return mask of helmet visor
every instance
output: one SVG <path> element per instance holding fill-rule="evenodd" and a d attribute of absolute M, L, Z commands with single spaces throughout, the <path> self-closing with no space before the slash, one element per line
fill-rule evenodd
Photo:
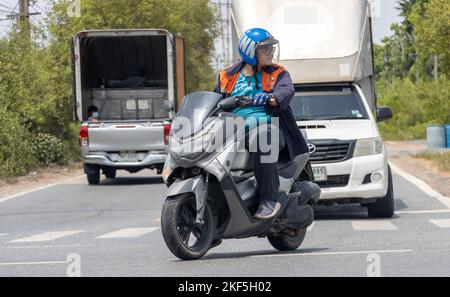
<path fill-rule="evenodd" d="M 262 65 L 263 66 L 270 66 L 270 65 L 278 63 L 279 59 L 280 52 L 279 47 L 279 42 L 274 44 L 258 45 L 258 46 L 256 50 L 258 61 L 258 63 Z"/>

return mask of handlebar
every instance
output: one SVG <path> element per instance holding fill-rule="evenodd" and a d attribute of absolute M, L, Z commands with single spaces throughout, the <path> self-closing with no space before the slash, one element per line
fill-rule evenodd
<path fill-rule="evenodd" d="M 229 97 L 224 99 L 219 102 L 217 107 L 221 109 L 229 109 L 237 107 L 246 107 L 253 106 L 254 101 L 252 97 L 244 96 L 232 96 L 234 97 Z"/>
<path fill-rule="evenodd" d="M 219 102 L 217 108 L 222 109 L 229 109 L 239 107 L 249 107 L 254 105 L 254 100 L 252 97 L 246 96 L 232 96 L 234 97 L 229 97 L 224 99 Z M 273 99 L 274 98 L 270 99 L 269 103 L 271 103 L 275 100 Z"/>

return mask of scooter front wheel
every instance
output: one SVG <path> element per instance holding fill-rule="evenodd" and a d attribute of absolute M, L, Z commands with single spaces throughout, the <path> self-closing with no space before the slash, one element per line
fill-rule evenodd
<path fill-rule="evenodd" d="M 307 229 L 305 228 L 301 228 L 295 236 L 268 236 L 268 239 L 271 245 L 276 249 L 280 251 L 289 251 L 296 250 L 302 243 L 306 235 Z"/>
<path fill-rule="evenodd" d="M 170 251 L 177 257 L 183 260 L 193 260 L 201 258 L 209 249 L 213 240 L 215 228 L 215 219 L 209 206 L 205 208 L 204 224 L 200 225 L 196 224 L 196 202 L 194 194 L 188 194 L 166 199 L 162 209 L 161 220 L 161 229 L 166 244 Z"/>

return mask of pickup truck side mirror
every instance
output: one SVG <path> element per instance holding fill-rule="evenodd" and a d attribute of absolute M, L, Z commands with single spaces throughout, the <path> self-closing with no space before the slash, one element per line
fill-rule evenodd
<path fill-rule="evenodd" d="M 174 105 L 171 101 L 167 100 L 165 100 L 163 104 L 164 108 L 169 111 L 172 111 L 174 109 Z"/>
<path fill-rule="evenodd" d="M 380 122 L 388 120 L 393 118 L 393 114 L 391 108 L 389 107 L 380 107 L 378 108 L 377 109 L 377 122 Z"/>

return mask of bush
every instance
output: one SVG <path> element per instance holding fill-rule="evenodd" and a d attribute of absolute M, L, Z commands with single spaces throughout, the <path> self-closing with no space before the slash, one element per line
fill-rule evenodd
<path fill-rule="evenodd" d="M 19 119 L 13 114 L 0 107 L 0 178 L 14 177 L 26 174 L 37 167 L 38 162 L 33 153 L 29 142 L 30 136 L 27 131 L 23 128 Z"/>
<path fill-rule="evenodd" d="M 436 81 L 418 81 L 414 83 L 407 78 L 403 79 L 396 79 L 390 84 L 386 86 L 379 84 L 377 89 L 379 98 L 378 105 L 391 107 L 394 115 L 392 120 L 379 124 L 380 131 L 385 139 L 390 140 L 405 140 L 422 139 L 426 138 L 426 126 L 434 124 L 443 124 L 450 123 L 450 80 L 443 77 Z"/>
<path fill-rule="evenodd" d="M 32 140 L 32 150 L 35 157 L 39 162 L 41 164 L 47 166 L 51 164 L 57 164 L 61 165 L 67 162 L 64 155 L 64 145 L 59 139 L 54 136 L 49 134 L 40 133 Z"/>
<path fill-rule="evenodd" d="M 73 161 L 77 162 L 82 161 L 79 143 L 79 139 L 80 123 L 78 122 L 73 122 L 75 123 L 70 123 L 67 127 L 66 131 L 66 135 L 64 143 L 64 156 L 65 154 L 67 160 Z"/>

